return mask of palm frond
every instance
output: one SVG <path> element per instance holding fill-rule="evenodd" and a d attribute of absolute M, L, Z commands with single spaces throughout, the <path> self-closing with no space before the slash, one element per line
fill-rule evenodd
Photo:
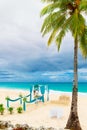
<path fill-rule="evenodd" d="M 53 25 L 55 21 L 60 17 L 61 13 L 63 13 L 63 11 L 61 10 L 56 12 L 55 12 L 48 15 L 45 19 L 42 25 L 41 31 L 42 33 L 44 29 L 49 23 L 50 25 L 52 21 Z"/>
<path fill-rule="evenodd" d="M 59 15 L 59 16 L 53 19 L 52 16 L 50 20 L 43 24 L 42 28 L 41 32 L 42 30 L 42 34 L 43 36 L 46 35 L 46 34 L 54 29 L 61 27 L 62 24 L 65 20 L 65 14 L 61 15 Z"/>
<path fill-rule="evenodd" d="M 40 0 L 43 2 L 57 2 L 59 0 Z"/>
<path fill-rule="evenodd" d="M 87 0 L 84 0 L 80 2 L 79 9 L 81 12 L 83 11 L 87 13 Z"/>
<path fill-rule="evenodd" d="M 61 27 L 64 23 L 66 19 L 65 15 L 64 13 L 61 17 L 60 15 L 60 18 L 56 20 L 59 21 L 55 23 L 57 24 L 55 24 L 52 32 L 48 40 L 48 47 L 52 42 L 54 38 L 55 40 L 55 37 L 58 32 L 61 28 Z"/>
<path fill-rule="evenodd" d="M 83 34 L 85 27 L 85 21 L 84 17 L 80 14 L 78 14 L 78 34 L 81 36 Z"/>
<path fill-rule="evenodd" d="M 68 3 L 73 3 L 74 0 L 42 0 L 45 2 L 49 2 L 50 4 L 49 4 L 41 10 L 40 16 L 43 16 L 48 14 L 51 13 L 56 10 L 58 10 L 62 9 L 60 10 L 65 9 L 67 12 L 67 7 Z M 51 2 L 52 3 L 50 3 L 50 2 Z"/>
<path fill-rule="evenodd" d="M 58 0 L 40 0 L 43 2 L 73 2 L 75 0 L 60 0 L 62 1 Z"/>
<path fill-rule="evenodd" d="M 87 57 L 87 27 L 85 27 L 84 32 L 81 38 L 80 39 L 80 49 L 82 53 L 82 54 L 86 59 Z"/>
<path fill-rule="evenodd" d="M 71 25 L 71 30 L 72 34 L 74 37 L 75 38 L 76 38 L 78 31 L 77 33 L 78 27 L 78 15 L 77 10 L 73 13 L 72 18 L 72 22 L 70 23 Z"/>
<path fill-rule="evenodd" d="M 48 40 L 48 46 L 51 44 L 54 39 L 56 34 L 57 34 L 58 30 L 59 29 L 54 29 L 50 36 Z"/>
<path fill-rule="evenodd" d="M 62 29 L 56 38 L 56 44 L 58 48 L 58 52 L 59 51 L 62 40 L 65 35 L 65 31 L 66 30 Z"/>
<path fill-rule="evenodd" d="M 85 22 L 85 20 L 83 16 L 77 12 L 74 12 L 72 16 L 71 17 L 70 30 L 71 31 L 74 38 L 78 35 L 82 35 L 84 30 Z"/>
<path fill-rule="evenodd" d="M 70 24 L 72 21 L 72 17 L 70 17 L 66 20 L 65 21 L 65 22 L 62 26 L 61 30 L 57 36 L 56 39 L 56 43 L 58 47 L 58 51 L 59 51 L 62 40 L 66 33 L 69 29 Z"/>
<path fill-rule="evenodd" d="M 43 16 L 52 12 L 56 9 L 58 9 L 59 5 L 59 3 L 57 2 L 55 3 L 53 3 L 48 5 L 41 10 L 40 16 Z"/>

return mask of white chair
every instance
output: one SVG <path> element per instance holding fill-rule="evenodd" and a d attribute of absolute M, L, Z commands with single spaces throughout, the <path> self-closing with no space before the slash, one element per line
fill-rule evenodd
<path fill-rule="evenodd" d="M 56 107 L 58 108 L 52 108 L 50 111 L 50 116 L 51 118 L 55 117 L 58 118 L 62 118 L 63 116 L 63 110 L 64 109 L 60 108 Z"/>
<path fill-rule="evenodd" d="M 62 118 L 63 116 L 63 109 L 61 108 L 57 110 L 57 118 Z"/>
<path fill-rule="evenodd" d="M 57 110 L 54 108 L 53 107 L 50 111 L 50 115 L 51 119 L 52 117 L 56 117 L 57 115 Z"/>

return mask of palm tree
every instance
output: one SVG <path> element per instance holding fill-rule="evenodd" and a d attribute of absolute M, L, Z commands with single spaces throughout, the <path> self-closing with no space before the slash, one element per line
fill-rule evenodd
<path fill-rule="evenodd" d="M 60 46 L 65 35 L 68 31 L 71 32 L 72 36 L 74 39 L 74 80 L 72 92 L 72 96 L 71 109 L 70 113 L 69 118 L 68 120 L 65 128 L 72 130 L 82 130 L 81 126 L 80 125 L 78 114 L 77 106 L 78 94 L 78 43 L 83 56 L 86 58 L 87 56 L 87 27 L 85 19 L 85 13 L 87 13 L 87 0 L 41 0 L 44 2 L 49 3 L 42 9 L 41 14 L 42 17 L 43 15 L 45 19 L 44 20 L 41 30 L 43 36 L 48 33 L 51 33 L 49 38 L 48 41 L 48 47 L 55 39 L 55 42 L 58 48 L 58 52 L 60 48 Z"/>

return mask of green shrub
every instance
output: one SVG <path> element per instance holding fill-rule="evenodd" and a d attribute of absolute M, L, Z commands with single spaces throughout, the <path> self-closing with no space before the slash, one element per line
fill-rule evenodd
<path fill-rule="evenodd" d="M 26 102 L 27 100 L 26 96 L 25 98 L 24 96 L 23 101 Z"/>
<path fill-rule="evenodd" d="M 3 104 L 0 104 L 0 107 L 3 107 Z"/>
<path fill-rule="evenodd" d="M 0 104 L 0 112 L 2 116 L 3 114 L 5 109 L 3 105 L 4 104 Z"/>
<path fill-rule="evenodd" d="M 23 109 L 21 106 L 17 108 L 17 112 L 20 113 L 22 113 Z"/>
<path fill-rule="evenodd" d="M 13 107 L 9 107 L 8 110 L 10 113 L 11 115 L 13 112 Z"/>

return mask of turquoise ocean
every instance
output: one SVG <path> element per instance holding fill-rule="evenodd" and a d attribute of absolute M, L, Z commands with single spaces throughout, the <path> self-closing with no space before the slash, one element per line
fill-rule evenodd
<path fill-rule="evenodd" d="M 55 82 L 47 83 L 39 83 L 41 82 L 37 83 L 31 82 L 33 83 L 27 82 L 0 82 L 0 88 L 15 89 L 29 90 L 30 87 L 36 84 L 45 85 L 49 86 L 49 89 L 55 91 L 70 92 L 72 91 L 72 88 L 73 84 L 71 83 L 63 83 L 65 82 L 58 83 L 60 82 L 54 83 Z M 87 93 L 87 83 L 78 83 L 79 90 L 78 91 L 82 93 Z"/>

